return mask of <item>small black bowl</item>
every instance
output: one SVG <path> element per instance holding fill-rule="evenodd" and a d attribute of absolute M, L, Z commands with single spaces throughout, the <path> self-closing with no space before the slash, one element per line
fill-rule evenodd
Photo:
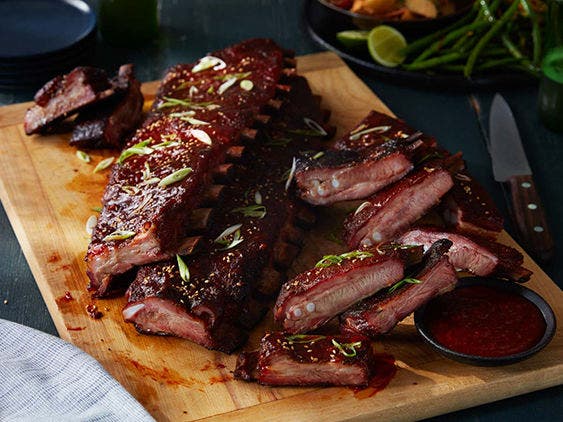
<path fill-rule="evenodd" d="M 437 342 L 433 337 L 426 322 L 426 309 L 433 302 L 431 301 L 417 310 L 414 315 L 415 325 L 419 333 L 427 343 L 431 345 L 436 351 L 449 358 L 463 363 L 480 366 L 497 366 L 510 364 L 518 362 L 530 357 L 545 347 L 552 339 L 556 330 L 556 319 L 552 309 L 549 305 L 543 298 L 533 291 L 517 283 L 499 279 L 486 277 L 468 277 L 459 280 L 456 289 L 472 286 L 483 286 L 516 294 L 528 300 L 537 307 L 544 319 L 546 326 L 544 334 L 538 342 L 531 348 L 515 354 L 497 357 L 488 357 L 465 354 L 452 350 Z"/>

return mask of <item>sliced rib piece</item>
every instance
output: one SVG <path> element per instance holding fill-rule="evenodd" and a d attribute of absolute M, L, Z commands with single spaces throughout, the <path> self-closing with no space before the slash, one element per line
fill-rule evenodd
<path fill-rule="evenodd" d="M 504 222 L 502 217 L 498 209 L 490 196 L 482 186 L 466 171 L 461 171 L 453 175 L 454 186 L 444 198 L 443 215 L 447 223 L 458 231 L 488 237 L 495 239 L 502 230 Z"/>
<path fill-rule="evenodd" d="M 140 83 L 135 79 L 133 65 L 129 64 L 120 67 L 115 85 L 123 87 L 123 95 L 110 99 L 108 103 L 90 107 L 80 113 L 76 119 L 71 138 L 69 144 L 83 148 L 110 148 L 121 149 L 126 141 L 126 136 L 138 126 L 142 118 L 143 98 L 140 88 Z"/>
<path fill-rule="evenodd" d="M 421 249 L 413 248 L 380 254 L 376 251 L 355 251 L 338 257 L 334 256 L 325 257 L 315 268 L 300 274 L 283 285 L 274 309 L 274 319 L 286 332 L 294 334 L 307 332 L 319 327 L 354 304 L 374 294 L 378 291 L 395 283 L 403 278 L 405 263 L 420 260 Z"/>
<path fill-rule="evenodd" d="M 374 359 L 371 344 L 364 336 L 349 334 L 333 336 L 301 335 L 290 336 L 279 332 L 268 333 L 262 338 L 259 350 L 254 352 L 246 352 L 239 355 L 234 373 L 236 378 L 248 381 L 255 380 L 264 385 L 279 386 L 289 385 L 300 386 L 332 385 L 337 386 L 353 386 L 360 387 L 367 386 L 373 371 L 373 366 Z"/>
<path fill-rule="evenodd" d="M 421 141 L 417 142 L 402 139 L 388 141 L 381 145 L 372 149 L 369 153 L 365 152 L 360 153 L 350 150 L 329 150 L 317 159 L 315 154 L 306 159 L 299 160 L 295 176 L 299 191 L 299 196 L 308 203 L 315 205 L 327 205 L 346 200 L 362 199 L 370 196 L 384 187 L 400 179 L 414 168 L 412 160 L 413 150 L 421 145 Z M 417 137 L 422 135 L 418 132 Z"/>
<path fill-rule="evenodd" d="M 346 332 L 354 332 L 373 337 L 389 332 L 403 319 L 434 297 L 453 289 L 456 285 L 457 279 L 455 270 L 448 260 L 446 253 L 453 243 L 445 238 L 434 243 L 427 252 L 424 257 L 421 270 L 415 272 L 410 278 L 416 280 L 410 283 L 406 282 L 391 292 L 389 290 L 382 291 L 360 303 L 343 314 L 340 318 L 341 329 Z"/>
<path fill-rule="evenodd" d="M 440 198 L 453 186 L 452 178 L 449 172 L 439 166 L 424 166 L 424 167 L 408 175 L 396 183 L 385 188 L 369 199 L 355 212 L 349 215 L 344 222 L 344 238 L 350 248 L 367 247 L 390 240 L 406 229 L 439 202 Z"/>
<path fill-rule="evenodd" d="M 404 233 L 397 241 L 402 244 L 423 245 L 426 249 L 439 239 L 447 239 L 454 242 L 448 253 L 450 261 L 455 268 L 468 271 L 479 276 L 495 275 L 519 282 L 526 282 L 533 273 L 522 266 L 523 256 L 515 249 L 488 239 L 433 227 L 419 227 Z"/>
<path fill-rule="evenodd" d="M 414 154 L 417 149 L 434 149 L 436 145 L 435 139 L 414 130 L 402 121 L 373 110 L 359 125 L 345 135 L 329 150 L 300 161 L 296 174 L 300 197 L 313 205 L 327 205 L 340 201 L 366 198 L 386 186 L 398 180 L 414 168 Z"/>
<path fill-rule="evenodd" d="M 55 77 L 44 85 L 37 93 L 34 98 L 36 104 L 26 111 L 24 122 L 25 133 L 29 135 L 46 131 L 54 125 L 87 106 L 97 103 L 115 94 L 115 90 L 107 76 L 104 70 L 91 67 L 77 67 L 68 74 Z"/>
<path fill-rule="evenodd" d="M 250 131 L 244 130 L 254 122 L 254 118 L 276 92 L 276 86 L 282 75 L 283 58 L 281 49 L 270 40 L 250 40 L 215 53 L 212 60 L 221 62 L 211 67 L 202 66 L 204 58 L 194 65 L 181 65 L 169 71 L 155 101 L 154 112 L 127 144 L 120 163 L 114 165 L 103 199 L 103 208 L 92 238 L 86 258 L 92 288 L 99 297 L 107 294 L 112 277 L 128 270 L 134 266 L 162 260 L 174 255 L 189 232 L 190 212 L 204 201 L 204 192 L 211 183 L 214 170 L 224 162 L 228 150 Z M 220 88 L 236 73 L 251 82 L 252 89 L 248 91 L 235 82 L 225 90 Z M 189 171 L 191 171 L 183 180 L 164 186 L 161 181 L 178 171 Z M 127 232 L 128 238 L 113 240 L 111 234 Z M 191 89 L 195 83 L 209 87 L 206 91 Z"/>
<path fill-rule="evenodd" d="M 322 125 L 322 113 L 312 95 L 305 79 L 294 77 L 289 82 L 292 88 L 280 113 L 272 118 L 265 136 L 248 145 L 246 159 L 235 168 L 232 184 L 222 189 L 220 202 L 216 205 L 198 255 L 183 258 L 189 269 L 189 280 L 182 279 L 176 262 L 149 265 L 142 268 L 128 291 L 128 303 L 123 312 L 127 321 L 134 323 L 139 331 L 173 335 L 189 339 L 205 347 L 229 352 L 246 340 L 245 330 L 255 324 L 267 309 L 261 299 L 277 294 L 283 277 L 275 268 L 283 268 L 290 264 L 299 247 L 302 231 L 294 226 L 305 214 L 303 205 L 285 189 L 287 174 L 294 157 L 300 150 L 318 147 L 320 140 L 287 131 L 303 127 L 303 117 L 314 119 Z M 167 274 L 163 274 L 163 265 L 173 269 Z"/>

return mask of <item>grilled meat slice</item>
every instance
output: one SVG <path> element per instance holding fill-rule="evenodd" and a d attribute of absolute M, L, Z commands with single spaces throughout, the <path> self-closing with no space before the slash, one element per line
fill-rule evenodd
<path fill-rule="evenodd" d="M 396 235 L 405 230 L 434 206 L 438 203 L 440 199 L 453 185 L 452 177 L 448 171 L 439 166 L 424 166 L 424 167 L 408 175 L 396 183 L 385 188 L 369 199 L 354 212 L 347 217 L 344 223 L 344 238 L 350 248 L 367 247 L 393 239 Z"/>
<path fill-rule="evenodd" d="M 376 251 L 355 251 L 343 255 L 326 257 L 318 263 L 316 267 L 298 275 L 284 284 L 274 308 L 274 319 L 286 332 L 294 334 L 307 332 L 319 327 L 354 304 L 374 294 L 378 291 L 395 283 L 403 278 L 405 263 L 411 263 L 420 259 L 422 249 L 413 248 L 380 254 Z"/>
<path fill-rule="evenodd" d="M 285 188 L 285 174 L 299 150 L 319 147 L 318 139 L 286 132 L 290 129 L 303 127 L 303 116 L 322 123 L 322 113 L 312 95 L 305 79 L 294 77 L 290 80 L 291 88 L 280 114 L 273 117 L 266 131 L 266 136 L 249 145 L 246 161 L 239 164 L 233 177 L 233 183 L 222 190 L 221 198 L 210 217 L 207 231 L 200 245 L 200 254 L 182 258 L 189 269 L 189 280 L 181 277 L 177 263 L 168 261 L 163 264 L 154 264 L 143 267 L 128 291 L 129 301 L 123 312 L 126 320 L 133 323 L 140 332 L 151 331 L 183 337 L 209 348 L 229 352 L 243 342 L 247 336 L 241 334 L 241 328 L 249 328 L 259 320 L 266 308 L 261 299 L 277 293 L 282 277 L 274 268 L 286 268 L 299 248 L 301 230 L 294 227 L 303 214 L 303 204 L 297 201 Z M 183 329 L 180 323 L 172 325 L 169 320 L 180 321 L 186 319 L 186 327 L 197 321 L 197 330 Z M 170 272 L 164 274 L 162 266 L 170 267 Z M 163 313 L 158 312 L 159 303 L 163 305 Z M 283 147 L 276 139 L 284 139 Z M 178 310 L 173 315 L 167 309 Z M 222 334 L 226 336 L 225 341 L 221 341 Z"/>
<path fill-rule="evenodd" d="M 103 209 L 93 234 L 86 258 L 92 288 L 99 297 L 107 294 L 113 276 L 125 272 L 133 266 L 163 260 L 177 253 L 183 240 L 189 233 L 190 212 L 204 200 L 203 193 L 211 182 L 214 170 L 228 170 L 217 166 L 224 162 L 229 148 L 238 143 L 249 132 L 245 129 L 253 124 L 253 118 L 276 93 L 276 85 L 282 74 L 283 58 L 281 49 L 270 40 L 251 40 L 213 54 L 213 58 L 202 59 L 195 65 L 181 65 L 168 72 L 156 100 L 153 113 L 128 143 L 119 163 L 114 167 L 102 201 Z M 253 88 L 248 92 L 239 85 L 232 80 L 234 73 L 244 75 Z M 177 182 L 166 184 L 175 172 L 189 172 L 185 178 Z M 115 240 L 111 233 L 126 232 L 129 237 Z M 206 60 L 213 60 L 216 65 L 207 67 Z M 201 88 L 210 87 L 202 92 L 194 84 Z"/>
<path fill-rule="evenodd" d="M 309 386 L 324 385 L 366 387 L 373 372 L 373 365 L 374 359 L 371 344 L 365 337 L 355 334 L 349 334 L 334 336 L 300 335 L 289 336 L 279 332 L 268 333 L 262 338 L 259 351 L 242 353 L 239 357 L 235 371 L 235 377 L 246 380 L 256 379 L 260 384 L 274 386 L 292 385 L 297 386 Z"/>
<path fill-rule="evenodd" d="M 434 243 L 426 253 L 422 262 L 422 269 L 415 272 L 413 276 L 407 279 L 412 283 L 404 282 L 392 291 L 388 290 L 382 291 L 358 304 L 341 315 L 340 320 L 341 329 L 345 332 L 354 332 L 373 337 L 389 332 L 403 319 L 434 297 L 453 289 L 457 281 L 455 269 L 450 263 L 446 254 L 453 242 L 443 239 Z"/>
<path fill-rule="evenodd" d="M 377 147 L 373 147 L 369 153 L 365 152 L 360 153 L 352 150 L 328 150 L 319 158 L 315 155 L 299 161 L 295 177 L 299 190 L 299 196 L 308 203 L 315 205 L 327 205 L 346 200 L 362 199 L 370 196 L 384 187 L 399 180 L 414 168 L 412 157 L 414 149 L 421 145 L 422 141 L 413 142 L 417 139 L 390 140 Z M 422 136 L 419 131 L 414 138 Z"/>
<path fill-rule="evenodd" d="M 493 275 L 519 282 L 526 282 L 533 273 L 522 266 L 523 256 L 515 249 L 488 239 L 432 227 L 418 227 L 404 233 L 397 241 L 402 244 L 423 245 L 426 249 L 439 239 L 447 239 L 454 243 L 448 253 L 449 260 L 455 268 L 467 271 L 479 276 Z"/>
<path fill-rule="evenodd" d="M 447 223 L 458 231 L 487 237 L 495 239 L 502 230 L 504 222 L 500 213 L 489 194 L 486 191 L 475 179 L 465 171 L 461 171 L 453 175 L 454 186 L 444 198 L 443 203 L 443 216 Z"/>
<path fill-rule="evenodd" d="M 108 103 L 90 107 L 80 113 L 76 119 L 71 138 L 69 144 L 83 148 L 110 148 L 121 149 L 126 141 L 126 136 L 138 126 L 142 118 L 143 98 L 140 87 L 140 83 L 135 79 L 133 65 L 129 64 L 120 67 L 115 83 L 116 86 L 122 86 L 123 95 L 110 99 Z"/>
<path fill-rule="evenodd" d="M 359 125 L 345 135 L 320 157 L 316 154 L 299 161 L 296 176 L 300 197 L 313 205 L 326 205 L 341 201 L 366 198 L 386 186 L 397 181 L 413 169 L 416 149 L 433 149 L 437 146 L 434 139 L 412 129 L 402 121 L 373 110 Z"/>
<path fill-rule="evenodd" d="M 104 70 L 91 67 L 77 67 L 68 74 L 56 77 L 45 84 L 37 93 L 34 98 L 36 104 L 27 110 L 24 119 L 24 128 L 27 135 L 44 132 L 50 129 L 54 125 L 87 106 L 97 103 L 114 95 L 116 91 L 110 82 Z"/>

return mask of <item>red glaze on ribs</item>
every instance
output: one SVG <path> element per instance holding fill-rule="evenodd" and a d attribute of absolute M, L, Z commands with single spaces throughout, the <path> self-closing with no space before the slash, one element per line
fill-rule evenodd
<path fill-rule="evenodd" d="M 405 264 L 415 262 L 420 259 L 422 251 L 416 248 L 380 254 L 376 251 L 355 251 L 338 257 L 334 256 L 325 257 L 315 268 L 300 274 L 283 285 L 274 309 L 274 319 L 286 332 L 294 334 L 307 332 L 319 327 L 354 304 L 397 282 L 404 277 Z"/>
<path fill-rule="evenodd" d="M 228 148 L 238 143 L 246 128 L 252 125 L 254 118 L 275 95 L 278 82 L 282 74 L 283 61 L 282 50 L 270 40 L 249 40 L 213 54 L 215 66 L 206 67 L 201 63 L 208 63 L 205 58 L 194 65 L 179 65 L 170 70 L 164 80 L 153 108 L 154 113 L 125 146 L 132 155 L 114 166 L 103 199 L 103 208 L 92 238 L 86 258 L 92 288 L 99 297 L 107 294 L 113 277 L 126 271 L 134 266 L 162 260 L 177 253 L 190 230 L 188 225 L 190 214 L 202 201 L 205 188 L 211 183 L 212 173 L 225 159 Z M 186 178 L 164 187 L 160 181 L 174 172 L 192 169 Z M 108 241 L 107 236 L 115 231 L 126 232 L 134 235 L 125 239 Z M 252 82 L 252 89 L 248 91 L 242 88 L 238 80 L 240 76 Z M 235 81 L 228 86 L 224 83 L 236 77 Z"/>
<path fill-rule="evenodd" d="M 479 276 L 486 276 L 493 275 L 521 282 L 528 281 L 532 273 L 522 266 L 523 256 L 515 249 L 488 239 L 433 227 L 419 227 L 404 233 L 398 240 L 399 244 L 422 245 L 427 248 L 440 239 L 449 239 L 453 244 L 448 253 L 449 259 L 453 266 L 458 269 L 468 271 Z"/>
<path fill-rule="evenodd" d="M 386 186 L 399 180 L 414 168 L 413 158 L 414 151 L 422 145 L 433 148 L 436 144 L 434 139 L 412 129 L 402 121 L 381 113 L 373 111 L 355 128 L 346 134 L 329 150 L 319 157 L 316 155 L 300 161 L 295 175 L 301 199 L 314 205 L 327 205 L 341 201 L 366 198 Z"/>
<path fill-rule="evenodd" d="M 461 171 L 453 175 L 454 185 L 448 194 L 444 197 L 443 204 L 443 215 L 446 222 L 458 231 L 487 237 L 495 239 L 503 228 L 504 220 L 489 194 L 485 190 L 467 171 Z"/>
<path fill-rule="evenodd" d="M 440 201 L 441 197 L 447 193 L 453 185 L 452 177 L 448 171 L 438 166 L 426 165 L 418 170 L 408 175 L 396 183 L 385 188 L 369 199 L 354 212 L 347 217 L 344 223 L 344 238 L 350 248 L 367 247 L 393 239 L 396 235 L 405 230 Z"/>
<path fill-rule="evenodd" d="M 115 97 L 100 105 L 90 107 L 79 114 L 74 123 L 75 124 L 69 144 L 82 148 L 110 148 L 121 149 L 126 141 L 126 136 L 138 126 L 142 118 L 143 98 L 139 82 L 134 75 L 133 65 L 129 64 L 121 66 L 114 85 L 122 87 L 123 94 Z"/>
<path fill-rule="evenodd" d="M 354 332 L 373 337 L 389 332 L 402 320 L 407 316 L 436 296 L 451 290 L 455 287 L 457 280 L 455 269 L 450 263 L 446 254 L 453 242 L 443 239 L 434 243 L 426 253 L 421 264 L 422 268 L 409 277 L 420 282 L 419 284 L 406 282 L 391 292 L 390 289 L 382 291 L 358 304 L 340 316 L 340 325 L 343 332 Z"/>
<path fill-rule="evenodd" d="M 290 82 L 291 89 L 281 113 L 273 117 L 265 136 L 249 147 L 230 185 L 224 188 L 219 202 L 210 217 L 209 229 L 201 243 L 201 253 L 183 258 L 191 273 L 188 281 L 181 279 L 177 265 L 174 261 L 142 267 L 128 291 L 128 303 L 123 312 L 125 319 L 135 324 L 139 331 L 174 335 L 187 338 L 207 348 L 230 352 L 246 340 L 245 329 L 255 324 L 267 309 L 261 298 L 277 294 L 283 276 L 275 269 L 283 269 L 290 265 L 298 250 L 303 234 L 296 226 L 302 218 L 303 205 L 295 200 L 285 189 L 286 172 L 291 166 L 292 158 L 301 150 L 319 146 L 317 140 L 287 131 L 303 127 L 303 117 L 313 119 L 322 124 L 323 114 L 316 104 L 305 79 L 293 77 Z M 230 227 L 230 235 L 222 235 Z"/>
<path fill-rule="evenodd" d="M 55 77 L 44 85 L 36 94 L 34 98 L 36 104 L 27 110 L 24 119 L 24 128 L 27 135 L 44 132 L 57 123 L 87 106 L 97 103 L 114 95 L 116 91 L 110 82 L 104 70 L 91 67 L 77 67 L 68 74 Z"/>
<path fill-rule="evenodd" d="M 236 378 L 248 381 L 255 380 L 264 385 L 277 386 L 348 386 L 363 387 L 367 386 L 373 371 L 373 365 L 374 359 L 371 344 L 365 337 L 355 334 L 347 334 L 334 336 L 300 335 L 291 336 L 280 332 L 266 333 L 262 339 L 258 351 L 240 353 L 234 373 Z"/>

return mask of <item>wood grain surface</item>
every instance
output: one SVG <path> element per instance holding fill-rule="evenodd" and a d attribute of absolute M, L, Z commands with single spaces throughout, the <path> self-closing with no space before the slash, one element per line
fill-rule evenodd
<path fill-rule="evenodd" d="M 86 164 L 76 158 L 74 149 L 67 145 L 69 134 L 26 137 L 21 124 L 27 103 L 0 108 L 0 197 L 32 271 L 61 337 L 73 343 L 94 357 L 159 420 L 172 421 L 211 418 L 219 420 L 373 420 L 377 417 L 389 420 L 412 420 L 448 412 L 560 384 L 563 380 L 563 338 L 560 328 L 548 347 L 527 361 L 505 367 L 483 368 L 460 364 L 442 357 L 425 345 L 417 334 L 410 317 L 375 344 L 377 349 L 395 356 L 399 370 L 387 388 L 369 398 L 345 388 L 271 388 L 235 381 L 231 373 L 236 357 L 210 351 L 183 339 L 140 335 L 121 318 L 124 297 L 94 301 L 86 290 L 87 281 L 83 259 L 89 239 L 85 229 L 86 221 L 100 201 L 108 173 L 92 174 L 93 167 L 102 159 L 116 153 L 107 151 L 92 152 L 92 163 Z M 298 58 L 299 72 L 307 77 L 315 93 L 323 96 L 323 106 L 332 110 L 332 122 L 338 126 L 340 133 L 351 127 L 371 109 L 391 112 L 333 53 L 322 53 Z M 346 207 L 323 210 L 318 224 L 308 237 L 303 251 L 291 271 L 295 272 L 309 267 L 323 255 L 342 251 L 342 246 L 327 239 L 327 234 L 338 228 Z M 563 293 L 527 255 L 524 265 L 535 272 L 527 286 L 539 293 L 550 303 L 559 319 L 563 318 Z M 247 348 L 254 347 L 263 332 L 271 326 L 272 317 L 268 314 L 262 324 L 254 330 Z M 104 315 L 96 321 L 88 316 L 85 307 L 94 303 Z M 154 96 L 157 82 L 143 85 L 147 100 Z M 501 241 L 522 250 L 507 234 L 503 232 Z M 72 296 L 71 300 L 64 299 L 67 292 Z"/>

